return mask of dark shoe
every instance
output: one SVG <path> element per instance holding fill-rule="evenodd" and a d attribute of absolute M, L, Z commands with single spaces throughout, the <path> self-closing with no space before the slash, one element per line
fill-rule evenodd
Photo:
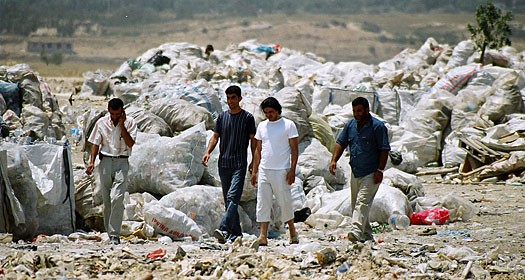
<path fill-rule="evenodd" d="M 227 243 L 229 244 L 233 244 L 237 238 L 241 238 L 242 240 L 242 235 L 239 236 L 231 235 L 227 238 Z"/>
<path fill-rule="evenodd" d="M 311 209 L 307 207 L 304 208 L 294 212 L 294 223 L 303 222 L 311 215 Z"/>
<path fill-rule="evenodd" d="M 111 245 L 119 245 L 120 243 L 120 238 L 116 236 L 110 236 L 109 243 Z"/>
<path fill-rule="evenodd" d="M 357 237 L 351 232 L 349 232 L 347 236 L 347 237 L 350 242 L 355 243 L 359 241 Z"/>
<path fill-rule="evenodd" d="M 226 231 L 222 231 L 218 229 L 216 229 L 213 234 L 213 236 L 217 239 L 220 244 L 225 244 L 227 239 L 227 235 L 228 235 Z"/>

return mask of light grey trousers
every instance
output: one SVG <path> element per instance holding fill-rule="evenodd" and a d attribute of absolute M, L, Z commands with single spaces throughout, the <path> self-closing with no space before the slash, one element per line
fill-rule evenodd
<path fill-rule="evenodd" d="M 128 179 L 129 163 L 127 158 L 117 158 L 103 157 L 99 165 L 100 187 L 103 200 L 104 210 L 104 223 L 106 231 L 109 236 L 119 237 L 122 223 L 124 208 L 124 195 L 128 188 Z"/>
<path fill-rule="evenodd" d="M 369 218 L 370 207 L 377 192 L 379 185 L 374 183 L 374 172 L 365 176 L 356 178 L 352 172 L 350 183 L 351 198 L 352 220 L 351 228 L 350 232 L 360 241 L 364 241 L 373 239 Z"/>

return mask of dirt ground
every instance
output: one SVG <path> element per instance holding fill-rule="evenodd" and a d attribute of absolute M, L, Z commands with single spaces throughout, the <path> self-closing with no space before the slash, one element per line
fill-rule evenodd
<path fill-rule="evenodd" d="M 375 233 L 375 243 L 353 244 L 346 239 L 347 228 L 321 230 L 312 228 L 303 223 L 297 223 L 300 240 L 299 245 L 289 245 L 285 235 L 270 240 L 267 247 L 251 246 L 255 236 L 245 236 L 240 244 L 224 245 L 216 243 L 215 239 L 205 236 L 199 241 L 161 242 L 132 238 L 115 247 L 108 245 L 104 234 L 97 234 L 103 241 L 80 239 L 71 241 L 64 236 L 43 238 L 33 243 L 10 243 L 8 235 L 0 235 L 0 279 L 94 279 L 316 279 L 461 279 L 525 279 L 525 235 L 523 228 L 525 221 L 525 186 L 500 183 L 484 184 L 447 184 L 439 175 L 421 177 L 426 195 L 440 197 L 452 192 L 474 203 L 479 213 L 470 220 L 435 226 L 410 226 L 405 230 Z M 59 88 L 59 106 L 65 106 L 73 85 L 80 81 L 55 78 L 46 79 L 53 91 Z M 99 97 L 75 98 L 73 106 L 105 108 L 106 100 Z M 80 148 L 73 146 L 73 165 L 79 167 L 83 166 Z M 148 253 L 158 249 L 165 249 L 165 256 L 158 259 L 147 258 Z M 425 236 L 419 234 L 433 227 L 437 234 Z"/>

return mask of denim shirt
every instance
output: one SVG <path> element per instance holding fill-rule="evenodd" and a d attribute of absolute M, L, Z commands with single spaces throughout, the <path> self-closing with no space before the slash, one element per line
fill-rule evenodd
<path fill-rule="evenodd" d="M 360 131 L 358 131 L 357 121 L 354 118 L 348 121 L 339 135 L 336 142 L 344 149 L 348 146 L 350 151 L 350 166 L 355 177 L 362 177 L 374 172 L 378 169 L 380 151 L 389 151 L 390 149 L 388 135 L 386 126 L 376 118 L 369 116 L 368 122 L 364 124 Z"/>

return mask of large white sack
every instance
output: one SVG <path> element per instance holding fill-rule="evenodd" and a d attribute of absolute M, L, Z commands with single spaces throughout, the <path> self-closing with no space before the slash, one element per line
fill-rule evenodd
<path fill-rule="evenodd" d="M 412 212 L 410 205 L 406 196 L 403 192 L 396 188 L 381 183 L 374 199 L 371 206 L 369 219 L 373 222 L 374 221 L 383 224 L 387 223 L 390 216 L 395 213 L 402 214 L 409 216 Z"/>
<path fill-rule="evenodd" d="M 112 83 L 111 85 L 111 89 L 112 89 L 115 96 L 123 100 L 124 104 L 129 104 L 137 100 L 140 96 L 142 92 L 142 84 L 140 83 Z"/>
<path fill-rule="evenodd" d="M 157 201 L 151 201 L 144 204 L 144 217 L 146 223 L 154 228 L 156 234 L 160 234 L 171 237 L 174 240 L 179 240 L 189 235 L 193 240 L 197 240 L 202 236 L 202 232 L 196 222 L 187 216 L 187 215 L 173 207 L 166 206 Z"/>
<path fill-rule="evenodd" d="M 384 173 L 382 184 L 396 188 L 402 191 L 407 197 L 411 201 L 416 198 L 425 195 L 424 189 L 422 184 L 418 177 L 412 174 L 407 173 L 400 170 L 396 168 L 388 168 Z"/>
<path fill-rule="evenodd" d="M 129 160 L 130 164 L 129 177 L 130 185 L 129 192 L 140 192 L 145 191 L 156 194 L 165 195 L 179 188 L 191 186 L 197 184 L 200 180 L 204 171 L 204 167 L 201 163 L 201 159 L 204 154 L 206 146 L 206 132 L 203 122 L 185 131 L 175 137 L 162 137 L 155 134 L 147 134 L 139 133 L 137 137 L 136 143 L 133 148 L 133 152 Z"/>
<path fill-rule="evenodd" d="M 453 50 L 452 54 L 447 64 L 447 67 L 451 69 L 457 67 L 461 66 L 466 64 L 468 59 L 476 50 L 476 49 L 473 43 L 469 40 L 464 40 L 466 41 L 462 41 L 455 46 Z"/>
<path fill-rule="evenodd" d="M 466 112 L 462 110 L 458 109 L 453 109 L 452 111 L 450 123 L 450 128 L 454 131 L 458 131 L 466 127 L 486 127 L 492 125 L 487 122 L 487 120 L 483 120 L 481 116 L 475 112 Z"/>
<path fill-rule="evenodd" d="M 13 236 L 13 241 L 24 240 L 28 241 L 35 237 L 38 233 L 39 223 L 37 209 L 38 193 L 36 185 L 32 177 L 32 174 L 28 158 L 22 146 L 7 142 L 0 144 L 0 149 L 7 151 L 7 176 L 14 194 L 11 201 L 19 201 L 14 206 L 15 213 L 9 216 L 7 220 L 15 225 L 11 228 Z M 22 213 L 18 212 L 22 209 Z"/>
<path fill-rule="evenodd" d="M 443 132 L 449 121 L 453 104 L 451 104 L 451 100 L 454 96 L 447 91 L 437 90 L 430 93 L 424 94 L 415 106 L 414 110 L 407 114 L 400 120 L 399 124 L 407 130 L 415 133 L 424 136 L 437 132 Z"/>
<path fill-rule="evenodd" d="M 421 98 L 422 96 L 426 94 L 426 92 L 414 90 L 403 90 L 399 89 L 398 88 L 397 93 L 399 97 L 400 108 L 399 117 L 399 121 L 403 120 L 407 114 L 411 113 L 414 109 Z"/>
<path fill-rule="evenodd" d="M 36 132 L 37 137 L 42 138 L 48 134 L 52 128 L 50 125 L 50 120 L 47 113 L 41 109 L 35 106 L 31 105 L 24 105 L 21 115 L 21 119 L 24 126 L 24 130 L 31 130 Z"/>
<path fill-rule="evenodd" d="M 136 106 L 131 106 L 125 109 L 127 115 L 133 118 L 136 123 L 139 130 L 141 132 L 152 134 L 157 134 L 163 136 L 172 137 L 173 135 L 171 129 L 167 123 L 163 119 L 151 112 L 143 108 Z"/>
<path fill-rule="evenodd" d="M 341 87 L 346 87 L 353 88 L 362 82 L 368 81 L 372 79 L 375 70 L 373 65 L 369 65 L 359 62 L 341 62 L 337 64 L 337 68 L 341 69 L 344 72 L 342 80 L 340 84 Z"/>
<path fill-rule="evenodd" d="M 294 183 L 290 186 L 290 190 L 292 195 L 292 205 L 293 211 L 297 211 L 303 208 L 306 201 L 306 196 L 302 186 L 303 186 L 303 181 L 300 179 L 296 177 Z"/>
<path fill-rule="evenodd" d="M 152 92 L 158 96 L 173 98 L 179 98 L 193 104 L 204 108 L 215 117 L 222 111 L 222 106 L 220 102 L 219 96 L 225 93 L 223 90 L 219 92 L 215 91 L 211 85 L 207 81 L 202 79 L 194 80 L 191 83 L 187 82 L 183 82 L 179 79 L 170 77 L 162 80 L 156 85 Z"/>
<path fill-rule="evenodd" d="M 223 200 L 222 188 L 218 187 L 199 185 L 195 185 L 190 187 L 178 189 L 162 197 L 159 201 L 160 204 L 166 207 L 172 207 L 182 212 L 195 221 L 203 233 L 206 232 L 211 236 L 215 229 L 219 228 L 225 208 Z"/>
<path fill-rule="evenodd" d="M 336 170 L 336 176 L 332 175 L 328 169 L 332 155 L 331 152 L 316 139 L 314 138 L 304 151 L 299 156 L 297 166 L 297 170 L 300 174 L 301 179 L 304 180 L 312 176 L 321 176 L 331 185 L 344 185 L 349 177 L 350 170 L 349 163 L 345 162 L 345 158 L 343 157 L 339 160 L 337 169 Z"/>
<path fill-rule="evenodd" d="M 211 113 L 204 108 L 178 98 L 170 98 L 168 99 L 161 99 L 153 101 L 150 111 L 161 118 L 169 125 L 173 132 L 178 132 L 183 131 L 200 123 L 204 122 L 207 129 L 213 128 L 214 122 Z"/>
<path fill-rule="evenodd" d="M 409 215 L 412 213 L 408 200 L 405 194 L 398 189 L 381 183 L 375 197 L 370 209 L 370 221 L 372 222 L 387 223 L 389 216 L 395 212 L 402 214 Z M 352 217 L 352 210 L 350 207 L 350 190 L 349 188 L 329 193 L 326 189 L 320 188 L 322 189 L 316 189 L 312 195 L 308 195 L 309 198 L 306 205 L 312 209 L 312 213 L 328 215 L 335 212 L 345 216 Z"/>
<path fill-rule="evenodd" d="M 58 145 L 44 144 L 36 144 L 34 145 L 26 145 L 20 146 L 27 158 L 31 176 L 35 183 L 38 199 L 32 200 L 31 203 L 36 204 L 38 215 L 39 224 L 38 231 L 48 235 L 57 233 L 68 234 L 75 231 L 75 206 L 74 195 L 75 189 L 73 178 L 71 155 L 69 148 Z"/>
<path fill-rule="evenodd" d="M 308 118 L 312 112 L 311 105 L 303 94 L 303 93 L 292 87 L 286 87 L 281 90 L 275 94 L 275 98 L 278 100 L 282 107 L 282 116 L 286 117 L 294 122 L 297 128 L 299 135 L 299 141 L 308 136 L 313 136 L 313 132 L 311 127 L 308 122 Z"/>
<path fill-rule="evenodd" d="M 98 95 L 97 96 L 105 95 L 109 87 L 110 82 L 108 78 L 110 75 L 110 73 L 106 71 L 98 70 L 94 72 L 87 72 L 83 74 L 84 81 L 81 87 L 80 96 Z"/>
<path fill-rule="evenodd" d="M 458 138 L 460 134 L 457 132 L 452 132 L 445 140 L 445 144 L 443 148 L 441 157 L 442 159 L 442 163 L 444 167 L 449 167 L 460 166 L 464 161 L 467 153 L 465 149 L 460 147 L 460 144 Z"/>
<path fill-rule="evenodd" d="M 422 135 L 412 132 L 396 126 L 392 126 L 393 135 L 390 142 L 391 150 L 401 152 L 403 155 L 403 163 L 405 159 L 404 155 L 408 153 L 413 153 L 417 158 L 418 162 L 417 166 L 421 166 L 425 163 L 435 161 L 439 158 L 440 150 L 441 134 L 437 133 Z M 402 170 L 407 172 L 407 170 Z"/>
<path fill-rule="evenodd" d="M 398 92 L 390 89 L 378 89 L 376 93 L 379 99 L 380 105 L 380 112 L 377 113 L 387 122 L 392 125 L 398 125 L 401 112 L 401 104 Z"/>
<path fill-rule="evenodd" d="M 335 139 L 334 134 L 330 126 L 326 120 L 322 117 L 316 114 L 317 113 L 312 113 L 308 119 L 310 125 L 311 125 L 315 138 L 320 141 L 322 145 L 326 147 L 330 152 L 334 150 L 335 143 Z"/>
<path fill-rule="evenodd" d="M 492 85 L 492 93 L 487 97 L 486 101 L 482 106 L 478 112 L 480 116 L 487 116 L 488 119 L 494 122 L 500 123 L 506 115 L 521 112 L 523 102 L 520 91 L 525 85 L 525 72 L 521 71 L 517 72 L 513 71 L 498 78 Z"/>
<path fill-rule="evenodd" d="M 449 71 L 436 83 L 432 89 L 432 91 L 441 90 L 445 90 L 453 94 L 455 94 L 462 88 L 464 84 L 466 84 L 470 77 L 476 73 L 479 69 L 479 64 L 470 64 L 458 67 L 457 67 Z"/>
<path fill-rule="evenodd" d="M 320 86 L 315 86 L 312 95 L 312 109 L 313 113 L 322 114 L 324 110 L 330 103 L 330 90 L 328 87 Z"/>

